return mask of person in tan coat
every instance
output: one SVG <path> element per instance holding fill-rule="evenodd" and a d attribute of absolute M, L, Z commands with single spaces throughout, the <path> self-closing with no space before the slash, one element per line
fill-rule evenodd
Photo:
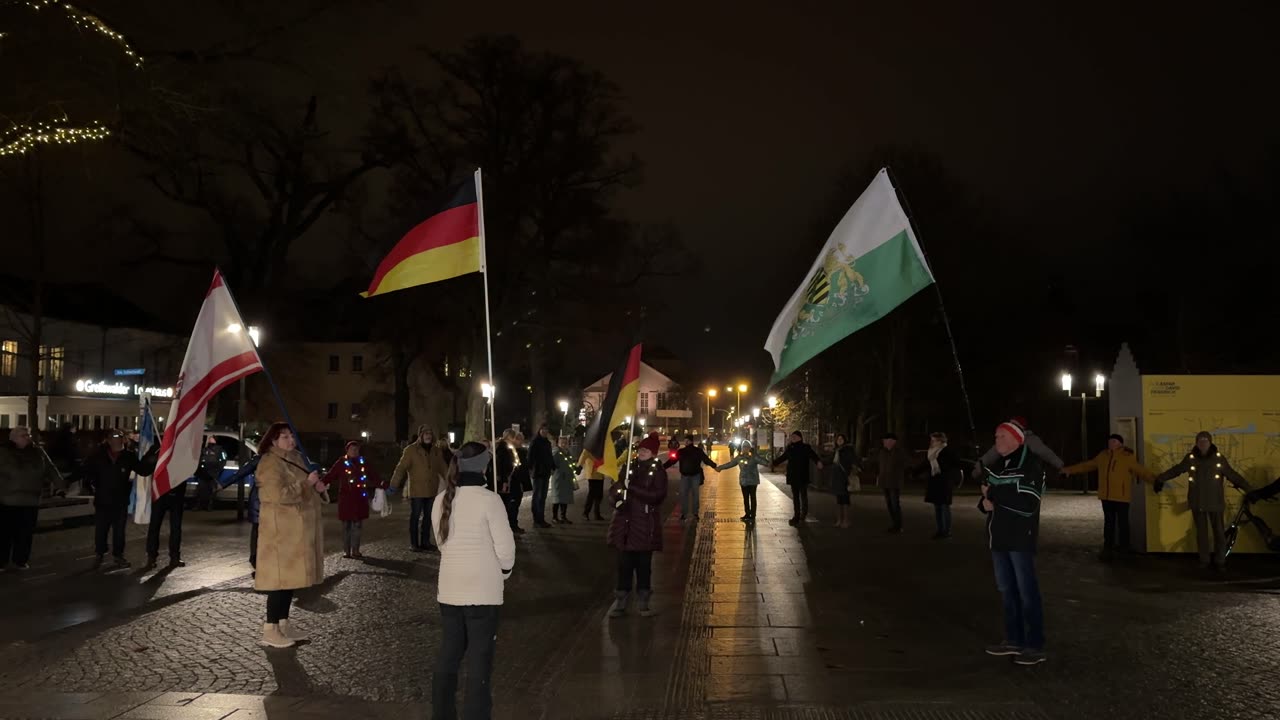
<path fill-rule="evenodd" d="M 258 447 L 260 456 L 256 476 L 260 503 L 258 554 L 254 589 L 267 594 L 267 615 L 261 644 L 279 648 L 289 647 L 306 638 L 289 625 L 289 610 L 294 591 L 319 584 L 323 578 L 323 552 L 322 495 L 327 489 L 316 472 L 312 471 L 296 447 L 296 439 L 288 423 L 274 423 L 264 435 Z"/>
<path fill-rule="evenodd" d="M 432 543 L 432 528 L 431 523 L 433 504 L 447 474 L 452 457 L 452 452 L 446 443 L 437 443 L 432 429 L 425 424 L 418 428 L 418 440 L 405 448 L 390 480 L 391 487 L 399 490 L 407 484 L 405 495 L 410 499 L 410 536 L 411 550 L 415 552 L 436 552 L 437 548 Z"/>

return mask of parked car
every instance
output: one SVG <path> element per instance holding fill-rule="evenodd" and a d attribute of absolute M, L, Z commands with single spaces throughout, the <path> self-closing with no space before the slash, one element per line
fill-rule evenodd
<path fill-rule="evenodd" d="M 242 444 L 239 435 L 233 431 L 207 430 L 201 445 L 208 444 L 210 436 L 225 453 L 227 460 L 219 478 L 220 485 L 239 471 L 241 461 L 246 461 L 256 454 L 254 447 L 250 444 Z M 238 491 L 235 485 L 230 484 L 217 490 L 214 496 L 214 503 L 237 503 Z M 186 482 L 185 498 L 194 503 L 199 493 L 199 480 L 195 477 L 190 477 Z M 243 481 L 246 502 L 255 477 L 251 475 Z"/>

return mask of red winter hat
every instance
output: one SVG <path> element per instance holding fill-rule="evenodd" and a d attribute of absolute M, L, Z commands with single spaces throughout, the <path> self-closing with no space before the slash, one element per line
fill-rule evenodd
<path fill-rule="evenodd" d="M 1011 434 L 1017 440 L 1020 445 L 1025 443 L 1025 429 L 1014 420 L 1009 421 L 1001 424 L 997 427 L 996 431 L 1004 430 Z"/>
<path fill-rule="evenodd" d="M 344 452 L 350 450 L 352 446 L 356 446 L 358 448 L 362 448 L 361 442 L 357 440 L 348 441 L 344 447 Z"/>
<path fill-rule="evenodd" d="M 650 434 L 638 444 L 638 449 L 648 449 L 652 454 L 656 455 L 660 448 L 660 442 L 659 435 L 655 432 Z"/>

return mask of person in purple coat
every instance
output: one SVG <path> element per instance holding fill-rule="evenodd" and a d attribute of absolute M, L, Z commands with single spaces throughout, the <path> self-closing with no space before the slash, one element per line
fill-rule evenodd
<path fill-rule="evenodd" d="M 663 550 L 661 508 L 667 494 L 667 478 L 663 461 L 656 457 L 660 446 L 659 436 L 653 432 L 639 444 L 625 481 L 616 481 L 610 489 L 610 499 L 615 509 L 608 533 L 608 544 L 618 551 L 618 582 L 615 594 L 615 602 L 608 614 L 614 619 L 625 616 L 634 581 L 638 612 L 643 618 L 657 614 L 650 604 L 652 557 L 654 551 Z"/>

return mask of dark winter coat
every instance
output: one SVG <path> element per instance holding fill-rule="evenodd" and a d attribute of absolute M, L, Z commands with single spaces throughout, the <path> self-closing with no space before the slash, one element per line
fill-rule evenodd
<path fill-rule="evenodd" d="M 60 489 L 63 483 L 61 475 L 43 449 L 33 443 L 21 449 L 10 442 L 4 442 L 0 447 L 0 505 L 10 506 L 33 507 L 37 506 L 42 495 L 45 485 Z"/>
<path fill-rule="evenodd" d="M 910 456 L 900 444 L 896 444 L 892 450 L 880 447 L 868 457 L 866 465 L 875 467 L 877 472 L 877 485 L 883 489 L 900 489 L 904 487 L 906 477 L 909 471 Z"/>
<path fill-rule="evenodd" d="M 1188 503 L 1192 512 L 1222 512 L 1226 510 L 1224 483 L 1229 481 L 1236 487 L 1248 492 L 1250 487 L 1245 479 L 1231 466 L 1226 457 L 1221 454 L 1215 445 L 1210 445 L 1208 452 L 1202 455 L 1197 447 L 1193 446 L 1190 452 L 1176 465 L 1156 477 L 1157 487 L 1164 482 L 1184 473 L 1188 476 Z"/>
<path fill-rule="evenodd" d="M 126 449 L 112 456 L 108 446 L 102 445 L 84 461 L 79 470 L 79 475 L 83 483 L 92 489 L 95 508 L 126 510 L 128 506 L 133 484 L 130 473 L 135 473 L 141 476 L 149 476 L 154 472 L 158 456 L 158 446 L 144 458 L 140 460 L 135 452 Z"/>
<path fill-rule="evenodd" d="M 1041 499 L 1045 488 L 1044 470 L 1040 457 L 1023 445 L 1008 456 L 999 458 L 986 469 L 987 498 L 994 504 L 993 510 L 987 512 L 980 498 L 978 507 L 987 517 L 989 548 L 993 551 L 1018 552 L 1036 552 Z"/>
<path fill-rule="evenodd" d="M 541 479 L 549 478 L 555 470 L 555 463 L 554 450 L 552 444 L 548 439 L 538 435 L 533 440 L 529 449 L 529 459 L 532 466 L 531 470 L 533 477 Z"/>
<path fill-rule="evenodd" d="M 954 490 L 962 481 L 965 467 L 955 450 L 944 445 L 936 458 L 941 473 L 934 475 L 931 463 L 928 461 L 927 454 L 923 462 L 916 466 L 915 473 L 927 476 L 926 485 L 925 502 L 933 504 L 951 505 L 953 501 Z"/>
<path fill-rule="evenodd" d="M 369 517 L 370 503 L 377 489 L 386 487 L 374 469 L 368 464 L 363 456 L 352 459 L 345 456 L 338 460 L 324 477 L 324 483 L 331 487 L 337 484 L 338 498 L 338 516 L 340 521 L 361 521 Z"/>
<path fill-rule="evenodd" d="M 502 494 L 508 493 L 507 485 L 511 482 L 514 472 L 521 463 L 520 454 L 513 445 L 504 441 L 499 441 L 495 449 L 495 463 L 497 475 L 497 484 L 496 491 Z"/>
<path fill-rule="evenodd" d="M 690 445 L 677 449 L 675 460 L 667 460 L 663 466 L 668 468 L 678 463 L 680 476 L 702 476 L 701 466 L 705 465 L 715 470 L 716 465 L 698 445 Z"/>
<path fill-rule="evenodd" d="M 787 485 L 808 485 L 811 480 L 811 464 L 820 463 L 820 458 L 809 444 L 802 442 L 796 442 L 788 445 L 784 453 L 773 461 L 773 468 L 787 461 L 786 476 Z"/>
<path fill-rule="evenodd" d="M 616 507 L 619 500 L 624 500 L 622 506 L 615 510 L 608 533 L 608 542 L 610 546 L 622 551 L 660 551 L 663 547 L 661 506 L 667 496 L 667 479 L 663 462 L 657 458 L 644 461 L 636 460 L 632 462 L 624 494 L 622 483 L 616 482 L 610 489 L 610 499 Z"/>
<path fill-rule="evenodd" d="M 831 492 L 836 495 L 843 496 L 849 494 L 849 488 L 850 478 L 860 472 L 862 466 L 858 461 L 855 448 L 849 443 L 836 448 L 833 454 L 831 466 L 828 471 L 828 481 Z"/>
<path fill-rule="evenodd" d="M 260 502 L 258 494 L 258 487 L 255 474 L 261 455 L 256 455 L 245 463 L 241 465 L 238 471 L 224 480 L 219 482 L 220 486 L 224 488 L 239 482 L 249 482 L 250 486 L 248 499 L 249 517 L 251 523 L 258 524 L 260 515 Z"/>

